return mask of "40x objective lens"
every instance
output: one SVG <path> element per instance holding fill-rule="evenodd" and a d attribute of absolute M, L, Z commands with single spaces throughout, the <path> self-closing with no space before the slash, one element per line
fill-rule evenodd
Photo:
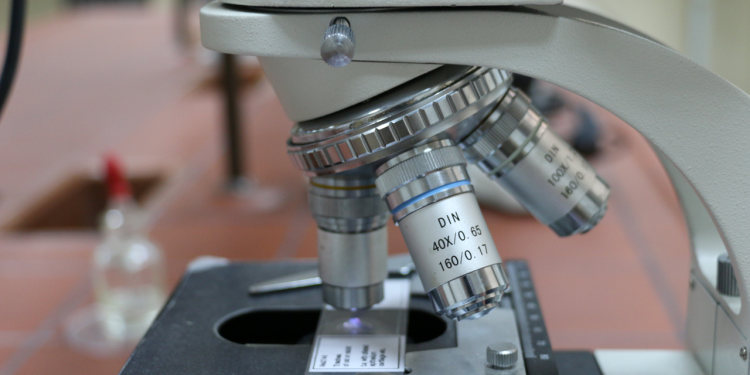
<path fill-rule="evenodd" d="M 400 154 L 378 168 L 376 184 L 404 238 L 424 287 L 432 301 L 436 312 L 457 320 L 478 318 L 486 314 L 496 307 L 508 285 L 495 245 L 478 205 L 465 167 L 466 161 L 461 149 L 448 140 L 440 140 L 416 147 Z"/>
<path fill-rule="evenodd" d="M 560 236 L 566 236 L 578 233 L 585 233 L 596 225 L 606 212 L 609 189 L 608 185 L 585 160 L 579 153 L 548 128 L 544 120 L 531 106 L 529 98 L 512 88 L 494 112 L 467 137 L 460 144 L 468 160 L 478 165 L 485 173 L 508 191 L 535 217 L 542 223 L 548 226 Z"/>

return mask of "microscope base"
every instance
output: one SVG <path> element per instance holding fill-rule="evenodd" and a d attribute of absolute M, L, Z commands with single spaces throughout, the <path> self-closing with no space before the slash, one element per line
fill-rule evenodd
<path fill-rule="evenodd" d="M 217 262 L 213 265 L 189 268 L 162 311 L 121 371 L 121 375 L 152 373 L 164 374 L 305 374 L 323 305 L 319 286 L 253 296 L 247 294 L 248 285 L 277 277 L 316 269 L 315 262 L 290 262 L 244 263 Z M 552 352 L 538 305 L 526 262 L 506 262 L 505 266 L 516 292 L 504 297 L 500 307 L 479 320 L 456 322 L 434 314 L 432 305 L 425 295 L 412 293 L 409 302 L 405 365 L 413 374 L 550 375 L 602 375 L 591 352 Z M 517 366 L 509 370 L 494 370 L 486 364 L 486 346 L 495 341 L 514 341 L 520 347 Z"/>

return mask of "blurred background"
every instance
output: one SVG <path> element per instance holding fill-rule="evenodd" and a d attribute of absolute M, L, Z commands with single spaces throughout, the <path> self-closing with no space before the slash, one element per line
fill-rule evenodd
<path fill-rule="evenodd" d="M 135 258 L 146 271 L 140 282 L 156 289 L 155 310 L 178 281 L 188 263 L 203 254 L 239 260 L 273 260 L 316 256 L 315 224 L 307 208 L 305 179 L 287 159 L 285 145 L 291 125 L 254 58 L 225 58 L 199 46 L 198 11 L 203 2 L 183 0 L 28 0 L 27 25 L 18 75 L 0 125 L 0 375 L 41 374 L 115 374 L 122 367 L 137 338 L 117 341 L 97 330 L 96 304 L 112 296 L 97 280 L 112 271 L 111 250 L 120 245 L 117 228 L 132 228 L 139 236 Z M 662 168 L 646 141 L 626 124 L 591 102 L 548 84 L 517 77 L 560 133 L 586 155 L 612 188 L 609 211 L 599 226 L 586 235 L 562 239 L 509 204 L 486 205 L 483 212 L 503 259 L 529 260 L 554 348 L 561 349 L 626 348 L 683 348 L 688 284 L 689 242 L 677 199 Z M 569 0 L 565 3 L 607 16 L 644 32 L 719 74 L 744 90 L 750 92 L 750 3 L 746 0 Z M 405 244 L 392 226 L 389 246 L 392 253 L 406 253 Z M 9 0 L 0 0 L 0 30 L 7 29 Z M 105 169 L 104 155 L 116 166 Z M 120 169 L 125 181 L 115 182 Z"/>

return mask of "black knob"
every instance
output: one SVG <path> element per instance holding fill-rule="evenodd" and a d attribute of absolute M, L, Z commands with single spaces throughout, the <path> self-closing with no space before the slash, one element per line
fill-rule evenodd
<path fill-rule="evenodd" d="M 721 294 L 729 296 L 739 296 L 740 294 L 736 278 L 734 274 L 733 267 L 727 254 L 724 254 L 718 257 L 717 288 L 717 289 Z"/>

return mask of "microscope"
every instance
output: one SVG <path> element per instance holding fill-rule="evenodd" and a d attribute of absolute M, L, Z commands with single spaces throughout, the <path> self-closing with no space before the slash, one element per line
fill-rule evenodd
<path fill-rule="evenodd" d="M 292 162 L 309 177 L 309 205 L 318 227 L 318 263 L 231 263 L 223 259 L 203 258 L 193 262 L 165 307 L 120 374 L 316 374 L 592 374 L 748 374 L 748 367 L 750 240 L 748 207 L 750 140 L 750 96 L 649 37 L 610 20 L 548 0 L 447 1 L 443 0 L 220 0 L 206 5 L 200 13 L 203 46 L 219 52 L 257 56 L 289 118 L 296 122 L 286 147 Z M 497 250 L 503 239 L 492 239 L 477 202 L 467 168 L 472 163 L 514 197 L 538 220 L 562 238 L 590 231 L 606 213 L 609 186 L 574 149 L 554 133 L 526 95 L 513 87 L 511 72 L 538 78 L 580 94 L 607 109 L 639 130 L 656 149 L 680 198 L 693 244 L 687 327 L 687 351 L 631 351 L 555 352 L 550 345 L 528 265 L 521 261 L 502 262 Z M 387 220 L 394 220 L 411 256 L 388 258 Z"/>

